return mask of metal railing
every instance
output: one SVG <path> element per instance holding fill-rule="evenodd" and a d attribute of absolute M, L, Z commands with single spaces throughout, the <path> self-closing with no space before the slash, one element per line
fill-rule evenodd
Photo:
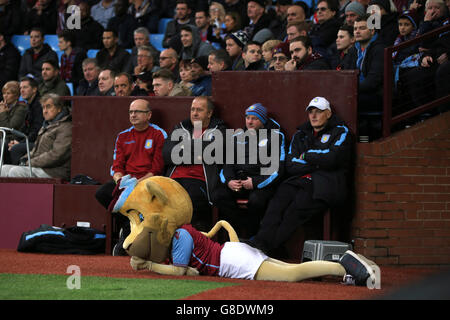
<path fill-rule="evenodd" d="M 4 151 L 6 143 L 6 131 L 8 131 L 17 136 L 25 138 L 27 151 L 28 161 L 28 165 L 30 173 L 30 177 L 32 177 L 32 170 L 30 158 L 30 154 L 29 141 L 27 135 L 17 130 L 10 128 L 4 127 L 0 127 L 0 132 L 2 135 L 1 139 L 2 139 L 1 147 L 0 162 L 0 174 L 3 166 L 4 156 Z"/>
<path fill-rule="evenodd" d="M 388 137 L 391 133 L 391 129 L 393 125 L 429 110 L 446 102 L 450 102 L 450 94 L 410 110 L 397 115 L 393 117 L 392 114 L 393 88 L 394 83 L 393 76 L 393 62 L 392 53 L 419 43 L 423 41 L 439 35 L 440 34 L 450 31 L 450 25 L 438 28 L 418 37 L 395 46 L 388 47 L 384 49 L 384 78 L 383 101 L 383 122 L 382 133 L 383 137 Z"/>

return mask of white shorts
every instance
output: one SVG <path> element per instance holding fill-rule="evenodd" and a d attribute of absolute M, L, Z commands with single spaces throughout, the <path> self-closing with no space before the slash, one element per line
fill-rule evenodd
<path fill-rule="evenodd" d="M 229 278 L 254 280 L 253 279 L 261 264 L 269 257 L 263 253 L 263 252 L 244 243 L 238 242 L 226 242 L 220 254 L 220 261 L 219 276 Z"/>

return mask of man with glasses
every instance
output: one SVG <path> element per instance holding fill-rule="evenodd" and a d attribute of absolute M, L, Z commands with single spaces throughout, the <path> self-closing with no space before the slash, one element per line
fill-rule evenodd
<path fill-rule="evenodd" d="M 140 180 L 156 175 L 162 174 L 164 166 L 164 162 L 162 156 L 162 147 L 167 136 L 166 132 L 155 124 L 150 123 L 152 113 L 148 100 L 138 99 L 130 103 L 129 112 L 129 120 L 132 126 L 129 128 L 119 133 L 116 139 L 111 170 L 111 175 L 113 179 L 100 187 L 97 191 L 95 196 L 100 203 L 107 209 L 110 203 L 113 199 L 112 192 L 123 176 L 130 175 Z M 119 227 L 123 229 L 119 238 L 119 242 L 114 246 L 113 255 L 127 255 L 122 247 L 123 241 L 130 232 L 129 219 L 117 214 L 116 221 Z"/>
<path fill-rule="evenodd" d="M 273 49 L 272 57 L 274 69 L 276 71 L 285 71 L 285 65 L 288 60 L 290 60 L 289 43 L 285 42 L 283 42 L 279 44 Z"/>
<path fill-rule="evenodd" d="M 175 76 L 177 80 L 179 77 L 178 59 L 178 55 L 176 51 L 172 48 L 169 48 L 162 51 L 159 57 L 159 64 L 161 69 L 166 69 L 170 70 Z"/>
<path fill-rule="evenodd" d="M 317 5 L 316 11 L 318 23 L 313 26 L 309 36 L 310 36 L 313 49 L 321 54 L 326 57 L 327 50 L 331 45 L 335 43 L 336 37 L 341 24 L 337 16 L 337 13 L 339 10 L 336 4 L 333 0 L 320 0 Z"/>

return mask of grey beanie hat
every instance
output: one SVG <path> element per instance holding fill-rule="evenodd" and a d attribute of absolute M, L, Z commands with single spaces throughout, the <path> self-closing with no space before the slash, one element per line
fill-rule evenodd
<path fill-rule="evenodd" d="M 365 9 L 363 5 L 356 1 L 353 1 L 347 5 L 345 9 L 345 13 L 351 11 L 355 13 L 359 16 L 363 16 L 365 13 Z"/>

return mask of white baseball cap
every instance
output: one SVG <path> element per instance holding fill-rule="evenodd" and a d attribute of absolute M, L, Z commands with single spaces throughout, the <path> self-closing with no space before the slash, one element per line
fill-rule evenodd
<path fill-rule="evenodd" d="M 310 102 L 307 108 L 306 107 L 306 112 L 310 107 L 314 107 L 317 108 L 321 110 L 325 110 L 327 109 L 331 111 L 330 105 L 329 101 L 322 97 L 314 97 Z"/>

